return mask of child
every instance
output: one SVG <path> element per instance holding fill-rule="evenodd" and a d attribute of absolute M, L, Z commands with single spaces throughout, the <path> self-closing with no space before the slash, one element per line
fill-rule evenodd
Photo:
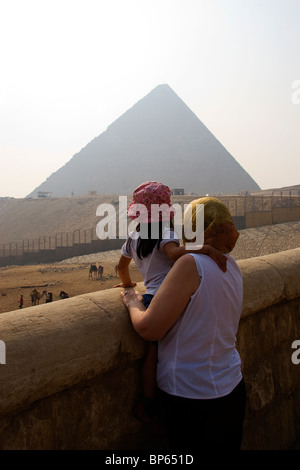
<path fill-rule="evenodd" d="M 143 183 L 134 190 L 132 202 L 128 208 L 127 214 L 133 220 L 139 216 L 139 223 L 134 234 L 130 234 L 122 247 L 122 253 L 118 265 L 118 272 L 122 282 L 114 287 L 132 288 L 137 284 L 130 279 L 129 264 L 133 258 L 135 263 L 143 278 L 146 292 L 143 296 L 143 303 L 147 308 L 166 275 L 176 260 L 181 256 L 189 252 L 184 246 L 180 246 L 180 243 L 173 229 L 173 221 L 175 210 L 171 203 L 171 193 L 169 187 L 158 182 L 152 181 Z M 155 433 L 159 433 L 159 424 L 158 415 L 155 403 L 157 351 L 157 345 L 149 342 L 142 371 L 143 399 L 135 409 L 135 415 L 147 424 Z M 216 249 L 204 244 L 202 248 L 193 252 L 207 254 L 217 263 L 222 270 L 226 272 L 226 264 L 227 258 Z M 164 205 L 165 210 L 159 212 L 151 213 L 151 204 Z M 146 212 L 137 213 L 138 204 L 142 204 L 147 208 Z M 156 235 L 151 239 L 151 233 Z"/>

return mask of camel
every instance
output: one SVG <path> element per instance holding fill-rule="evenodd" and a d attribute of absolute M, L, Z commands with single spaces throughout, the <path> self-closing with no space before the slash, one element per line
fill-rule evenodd
<path fill-rule="evenodd" d="M 101 279 L 102 281 L 103 271 L 104 269 L 102 265 L 99 265 L 98 268 L 98 275 L 99 279 Z"/>
<path fill-rule="evenodd" d="M 89 272 L 89 277 L 90 279 L 97 278 L 98 274 L 98 269 L 96 265 L 90 265 Z"/>
<path fill-rule="evenodd" d="M 30 295 L 31 301 L 33 306 L 37 304 L 39 305 L 39 303 L 40 299 L 44 296 L 47 296 L 47 291 L 44 290 L 42 293 L 37 289 L 33 289 L 33 290 Z"/>
<path fill-rule="evenodd" d="M 63 291 L 61 291 L 59 295 L 61 299 L 65 299 L 70 297 L 69 296 L 68 293 L 67 293 Z"/>

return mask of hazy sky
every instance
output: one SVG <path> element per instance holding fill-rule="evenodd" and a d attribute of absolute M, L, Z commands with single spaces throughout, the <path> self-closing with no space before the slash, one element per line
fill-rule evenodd
<path fill-rule="evenodd" d="M 0 89 L 0 196 L 24 197 L 67 162 L 89 142 L 160 83 L 169 85 L 263 189 L 300 184 L 300 0 L 25 0 L 0 0 L 0 42 L 1 58 Z"/>

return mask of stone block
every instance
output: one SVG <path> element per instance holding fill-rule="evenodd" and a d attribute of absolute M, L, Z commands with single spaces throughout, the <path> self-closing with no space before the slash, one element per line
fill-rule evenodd
<path fill-rule="evenodd" d="M 240 268 L 242 273 L 243 279 L 244 296 L 243 301 L 243 311 L 242 315 L 246 316 L 252 313 L 260 311 L 279 302 L 284 299 L 284 283 L 278 271 L 264 261 L 257 258 L 251 258 L 253 259 L 242 260 L 238 262 Z"/>

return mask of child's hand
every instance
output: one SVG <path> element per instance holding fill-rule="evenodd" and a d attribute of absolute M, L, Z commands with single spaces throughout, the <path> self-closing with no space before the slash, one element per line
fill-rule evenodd
<path fill-rule="evenodd" d="M 116 285 L 113 286 L 113 288 L 117 288 L 119 287 L 124 288 L 128 288 L 133 287 L 137 285 L 135 282 L 131 282 L 125 285 L 123 284 L 125 283 L 120 283 Z"/>
<path fill-rule="evenodd" d="M 227 260 L 228 258 L 214 247 L 208 245 L 207 248 L 207 253 L 206 253 L 212 260 L 216 262 L 220 269 L 224 272 L 226 272 L 226 266 Z"/>

